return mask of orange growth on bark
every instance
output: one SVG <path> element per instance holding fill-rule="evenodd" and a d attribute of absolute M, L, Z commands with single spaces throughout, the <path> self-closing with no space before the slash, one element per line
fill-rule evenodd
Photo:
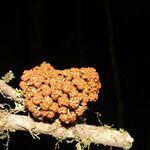
<path fill-rule="evenodd" d="M 24 94 L 25 98 L 25 102 L 26 106 L 35 118 L 40 119 L 48 118 L 49 119 L 56 117 L 58 117 L 61 122 L 68 124 L 76 121 L 79 115 L 81 117 L 87 108 L 88 102 L 95 102 L 98 98 L 99 89 L 101 88 L 101 84 L 99 78 L 99 76 L 95 69 L 90 67 L 86 68 L 74 68 L 62 70 L 58 70 L 53 68 L 49 63 L 44 62 L 39 66 L 37 66 L 29 70 L 25 70 L 21 78 L 20 86 Z"/>

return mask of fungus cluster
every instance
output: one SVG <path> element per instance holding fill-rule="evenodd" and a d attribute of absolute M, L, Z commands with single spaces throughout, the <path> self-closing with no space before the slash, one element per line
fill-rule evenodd
<path fill-rule="evenodd" d="M 98 98 L 98 93 L 101 86 L 98 74 L 94 68 L 74 68 L 62 70 L 57 70 L 52 67 L 49 63 L 44 62 L 39 66 L 37 66 L 32 69 L 24 71 L 21 79 L 20 86 L 24 94 L 25 98 L 25 105 L 35 118 L 42 120 L 45 118 L 51 119 L 58 116 L 60 121 L 66 124 L 68 124 L 76 121 L 77 117 L 82 116 L 87 108 L 87 102 L 95 102 Z"/>

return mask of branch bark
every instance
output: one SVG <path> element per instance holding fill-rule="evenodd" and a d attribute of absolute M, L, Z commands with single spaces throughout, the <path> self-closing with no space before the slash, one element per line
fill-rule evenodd
<path fill-rule="evenodd" d="M 121 129 L 119 130 L 114 129 L 108 126 L 97 126 L 82 124 L 77 124 L 71 127 L 67 128 L 61 125 L 61 123 L 57 120 L 53 123 L 49 123 L 37 122 L 28 116 L 27 116 L 12 114 L 3 110 L 0 110 L 0 130 L 3 131 L 8 131 L 13 132 L 17 130 L 28 131 L 33 135 L 40 134 L 47 134 L 56 137 L 57 139 L 64 140 L 68 138 L 71 138 L 84 144 L 84 145 L 88 145 L 91 143 L 106 145 L 110 146 L 119 147 L 125 149 L 130 149 L 134 140 L 133 139 L 129 134 L 129 133 Z M 2 80 L 0 80 L 0 93 L 1 93 L 6 96 L 12 100 L 19 102 L 23 102 L 23 98 L 20 98 L 20 94 L 16 92 L 13 88 L 8 85 Z"/>
<path fill-rule="evenodd" d="M 12 88 L 12 87 L 8 85 L 2 80 L 0 80 L 0 92 L 2 95 L 8 99 L 18 102 L 23 102 L 23 98 L 21 98 L 21 94 L 17 92 L 16 91 L 16 90 Z"/>
<path fill-rule="evenodd" d="M 0 124 L 3 128 L 3 130 L 12 131 L 20 130 L 25 131 L 29 131 L 36 134 L 46 134 L 54 136 L 54 137 L 59 139 L 64 140 L 68 138 L 71 138 L 77 141 L 79 141 L 86 145 L 90 144 L 91 143 L 100 144 L 118 147 L 125 149 L 127 149 L 131 148 L 133 140 L 129 134 L 125 131 L 121 130 L 115 130 L 108 126 L 95 126 L 83 124 L 78 124 L 69 128 L 68 128 L 61 126 L 60 122 L 56 121 L 52 124 L 40 122 L 36 122 L 28 116 L 16 115 L 4 112 L 0 112 Z"/>

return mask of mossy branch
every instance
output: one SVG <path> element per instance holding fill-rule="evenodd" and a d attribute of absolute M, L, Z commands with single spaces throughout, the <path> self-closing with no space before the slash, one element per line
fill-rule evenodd
<path fill-rule="evenodd" d="M 9 112 L 4 111 L 6 110 L 1 110 L 0 113 L 0 130 L 3 131 L 8 131 L 13 132 L 17 130 L 28 131 L 33 135 L 40 134 L 47 134 L 55 137 L 60 140 L 64 140 L 70 138 L 75 140 L 78 141 L 78 144 L 81 143 L 85 145 L 90 145 L 90 143 L 100 144 L 105 145 L 123 148 L 124 149 L 129 149 L 132 147 L 133 139 L 129 134 L 129 133 L 123 130 L 117 130 L 112 128 L 108 126 L 97 126 L 82 124 L 77 124 L 71 127 L 67 128 L 61 125 L 61 124 L 57 119 L 54 123 L 50 124 L 50 123 L 37 122 L 28 116 L 27 116 L 12 114 Z M 0 80 L 0 92 L 8 98 L 17 102 L 22 102 L 23 104 L 23 97 L 22 99 L 21 94 L 8 85 L 2 80 Z"/>

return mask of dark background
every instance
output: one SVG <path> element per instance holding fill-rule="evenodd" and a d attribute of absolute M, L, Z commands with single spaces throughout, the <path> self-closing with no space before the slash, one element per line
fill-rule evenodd
<path fill-rule="evenodd" d="M 0 71 L 1 76 L 5 73 L 11 70 L 16 74 L 16 80 L 10 84 L 15 87 L 18 87 L 19 79 L 24 69 L 28 69 L 45 61 L 50 62 L 56 69 L 63 69 L 73 67 L 95 67 L 100 75 L 102 84 L 102 89 L 100 93 L 99 100 L 96 104 L 90 104 L 90 109 L 87 113 L 87 123 L 90 124 L 100 125 L 94 112 L 100 112 L 102 116 L 101 121 L 105 124 L 112 125 L 116 128 L 123 128 L 128 131 L 133 136 L 135 141 L 132 150 L 150 150 L 150 120 L 148 115 L 150 111 L 149 80 L 150 57 L 149 53 L 150 45 L 150 25 L 149 21 L 150 5 L 150 1 L 136 1 L 102 0 L 84 1 L 76 0 L 52 1 L 32 0 L 30 1 L 13 1 L 9 2 L 5 1 L 0 6 Z M 36 149 L 53 150 L 56 140 L 48 136 L 41 135 L 41 140 L 33 140 L 30 134 L 22 132 L 11 133 L 9 150 L 26 149 Z M 60 149 L 74 149 L 74 144 L 70 144 L 60 143 Z M 97 146 L 92 145 L 92 149 L 105 149 L 109 150 L 109 147 Z M 2 143 L 0 149 L 3 149 Z M 117 148 L 112 149 L 117 150 Z"/>

